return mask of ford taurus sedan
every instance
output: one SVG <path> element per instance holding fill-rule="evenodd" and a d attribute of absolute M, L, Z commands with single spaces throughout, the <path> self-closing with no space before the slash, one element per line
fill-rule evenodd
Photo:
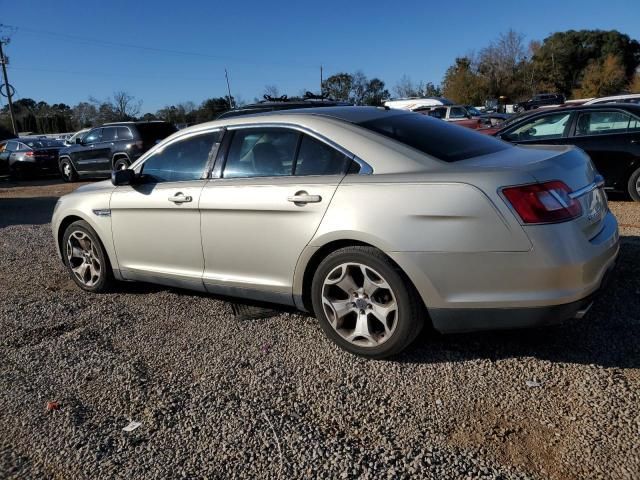
<path fill-rule="evenodd" d="M 165 139 L 125 170 L 113 172 L 112 180 L 84 186 L 59 200 L 51 222 L 58 252 L 78 287 L 91 292 L 104 292 L 117 280 L 151 282 L 221 295 L 289 305 L 314 314 L 328 337 L 347 351 L 375 358 L 393 355 L 411 344 L 426 322 L 441 332 L 537 326 L 583 316 L 618 256 L 618 223 L 608 209 L 601 178 L 584 152 L 574 147 L 521 147 L 415 113 L 369 107 L 335 107 L 235 117 L 190 127 Z"/>

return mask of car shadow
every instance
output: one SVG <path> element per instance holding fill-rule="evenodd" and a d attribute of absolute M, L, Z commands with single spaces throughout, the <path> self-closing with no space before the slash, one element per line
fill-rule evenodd
<path fill-rule="evenodd" d="M 403 363 L 434 363 L 482 359 L 496 361 L 513 358 L 532 357 L 555 363 L 591 364 L 609 368 L 640 368 L 640 279 L 638 275 L 640 260 L 640 237 L 621 237 L 621 248 L 617 263 L 609 283 L 597 297 L 592 308 L 584 318 L 579 320 L 570 320 L 558 326 L 532 329 L 441 335 L 426 328 L 417 341 L 406 351 L 393 360 Z"/>
<path fill-rule="evenodd" d="M 59 197 L 13 197 L 11 198 L 0 198 L 0 228 L 16 225 L 38 225 L 50 223 L 55 205 Z"/>

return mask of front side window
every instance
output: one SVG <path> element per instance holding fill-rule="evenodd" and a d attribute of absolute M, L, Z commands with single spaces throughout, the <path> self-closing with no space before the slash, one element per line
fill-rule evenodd
<path fill-rule="evenodd" d="M 435 118 L 444 119 L 446 118 L 446 114 L 447 110 L 446 108 L 435 108 L 429 112 L 429 116 L 431 116 Z"/>
<path fill-rule="evenodd" d="M 577 119 L 575 136 L 594 135 L 600 135 L 618 133 L 625 133 L 630 123 L 631 117 L 625 113 L 613 111 L 600 111 L 596 112 L 581 113 Z"/>
<path fill-rule="evenodd" d="M 179 141 L 175 142 L 156 152 L 144 162 L 141 173 L 146 181 L 154 183 L 198 180 L 202 178 L 206 168 L 213 162 L 221 136 L 221 132 L 217 131 L 198 135 Z"/>
<path fill-rule="evenodd" d="M 223 178 L 269 177 L 274 176 L 285 176 L 292 175 L 299 134 L 290 130 L 271 128 L 251 129 L 235 131 L 229 150 L 223 173 Z"/>
<path fill-rule="evenodd" d="M 570 113 L 554 113 L 556 114 L 547 115 L 533 119 L 527 122 L 504 135 L 503 138 L 514 141 L 539 140 L 555 139 L 563 136 L 568 121 L 570 117 Z"/>
<path fill-rule="evenodd" d="M 312 175 L 336 175 L 344 173 L 345 167 L 350 159 L 342 153 L 320 141 L 313 138 L 304 134 L 301 143 L 295 166 L 294 174 L 297 176 Z"/>
<path fill-rule="evenodd" d="M 467 113 L 465 109 L 460 107 L 452 107 L 450 113 L 450 118 L 453 119 L 460 119 L 465 118 L 467 117 Z"/>
<path fill-rule="evenodd" d="M 83 143 L 87 144 L 91 144 L 99 142 L 101 138 L 101 128 L 96 129 L 92 130 L 83 138 Z"/>

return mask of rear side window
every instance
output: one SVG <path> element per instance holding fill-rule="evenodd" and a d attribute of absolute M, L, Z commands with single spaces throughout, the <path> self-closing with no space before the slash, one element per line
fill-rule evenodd
<path fill-rule="evenodd" d="M 453 125 L 426 116 L 410 113 L 393 115 L 358 123 L 358 125 L 399 142 L 445 162 L 453 162 L 501 151 L 512 147 L 507 144 L 487 135 L 477 133 L 470 129 Z"/>
<path fill-rule="evenodd" d="M 177 131 L 177 129 L 173 124 L 162 122 L 151 122 L 147 123 L 140 123 L 135 125 L 140 135 L 141 140 L 146 143 L 152 145 L 169 136 Z"/>
<path fill-rule="evenodd" d="M 102 141 L 105 142 L 110 142 L 115 140 L 116 138 L 116 128 L 111 127 L 109 128 L 103 128 L 102 133 Z"/>
<path fill-rule="evenodd" d="M 277 176 L 287 176 L 292 175 L 295 157 L 299 136 L 297 132 L 281 129 L 249 129 L 235 131 L 234 134 L 223 173 L 224 178 L 264 177 Z"/>
<path fill-rule="evenodd" d="M 117 136 L 118 140 L 129 140 L 133 138 L 131 131 L 126 127 L 117 127 Z"/>
<path fill-rule="evenodd" d="M 313 175 L 336 175 L 344 173 L 345 168 L 347 163 L 350 159 L 342 153 L 320 141 L 313 138 L 307 135 L 303 135 L 297 159 L 294 173 L 296 176 Z"/>
<path fill-rule="evenodd" d="M 220 132 L 210 132 L 185 139 L 171 144 L 154 154 L 145 161 L 142 167 L 142 172 L 150 182 L 172 182 L 197 180 L 201 179 L 206 168 L 213 161 L 220 138 Z"/>
<path fill-rule="evenodd" d="M 599 111 L 597 112 L 581 113 L 578 118 L 576 125 L 576 136 L 593 135 L 601 135 L 617 133 L 625 133 L 630 126 L 631 117 L 625 113 L 614 111 Z"/>

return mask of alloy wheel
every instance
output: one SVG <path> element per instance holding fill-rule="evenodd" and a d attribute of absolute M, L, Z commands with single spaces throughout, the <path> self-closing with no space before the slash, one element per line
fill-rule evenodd
<path fill-rule="evenodd" d="M 72 168 L 69 162 L 65 161 L 64 163 L 63 161 L 63 174 L 65 178 L 70 179 L 72 175 Z"/>
<path fill-rule="evenodd" d="M 68 237 L 66 249 L 68 263 L 71 270 L 77 279 L 86 287 L 93 287 L 100 280 L 102 273 L 102 267 L 95 243 L 86 233 L 80 230 L 76 230 Z"/>
<path fill-rule="evenodd" d="M 325 279 L 322 288 L 322 303 L 325 314 L 332 327 L 342 338 L 355 345 L 363 347 L 375 347 L 387 341 L 394 333 L 397 323 L 397 314 L 398 306 L 395 295 L 388 282 L 377 272 L 369 266 L 358 263 L 344 263 L 332 269 Z"/>

